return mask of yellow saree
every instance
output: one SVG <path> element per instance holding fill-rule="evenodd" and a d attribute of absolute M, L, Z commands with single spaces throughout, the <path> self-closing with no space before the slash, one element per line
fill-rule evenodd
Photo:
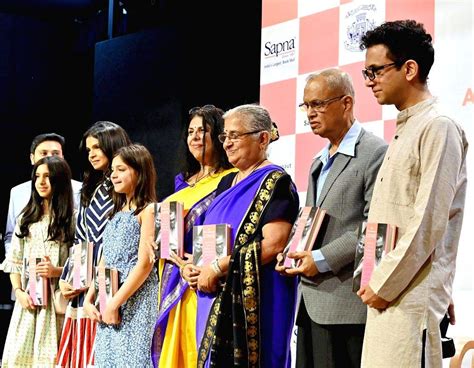
<path fill-rule="evenodd" d="M 159 315 L 156 327 L 152 350 L 153 364 L 161 368 L 187 367 L 192 368 L 196 367 L 197 359 L 196 324 L 197 299 L 195 291 L 190 290 L 186 282 L 180 277 L 178 267 L 164 260 L 160 260 L 159 265 L 160 282 L 159 295 Z M 192 186 L 187 186 L 166 198 L 165 201 L 180 201 L 184 203 L 185 217 L 185 252 L 192 253 L 192 226 L 199 224 L 207 208 L 214 197 L 214 192 L 222 177 L 237 169 L 230 169 L 202 179 Z"/>

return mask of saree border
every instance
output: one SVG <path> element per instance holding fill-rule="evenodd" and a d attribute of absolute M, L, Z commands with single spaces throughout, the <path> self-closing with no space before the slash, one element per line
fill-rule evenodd
<path fill-rule="evenodd" d="M 248 356 L 249 367 L 258 367 L 260 360 L 260 312 L 259 308 L 260 292 L 260 269 L 259 265 L 260 251 L 260 241 L 256 239 L 258 226 L 262 216 L 275 191 L 276 184 L 279 179 L 287 174 L 280 170 L 272 170 L 262 181 L 259 188 L 240 225 L 235 238 L 234 247 L 229 266 L 229 271 L 223 289 L 214 300 L 207 322 L 201 345 L 199 349 L 197 367 L 201 368 L 205 366 L 206 359 L 211 351 L 218 351 L 222 341 L 215 334 L 221 312 L 222 298 L 224 293 L 231 293 L 231 276 L 233 272 L 241 277 L 241 295 L 237 298 L 233 298 L 233 303 L 242 304 L 245 318 L 245 327 L 247 343 L 247 350 L 246 354 L 239 349 L 234 349 L 234 357 L 238 358 Z M 239 255 L 240 269 L 231 271 L 234 260 Z M 213 365 L 211 353 L 211 366 Z"/>

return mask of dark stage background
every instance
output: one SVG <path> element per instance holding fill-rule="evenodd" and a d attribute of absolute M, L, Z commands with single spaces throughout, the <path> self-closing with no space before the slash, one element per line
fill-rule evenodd
<path fill-rule="evenodd" d="M 249 0 L 234 2 L 209 1 L 191 2 L 176 0 L 161 1 L 151 0 L 116 1 L 111 38 L 109 29 L 108 0 L 0 0 L 0 131 L 3 137 L 2 180 L 0 200 L 0 232 L 4 234 L 10 188 L 28 179 L 30 174 L 29 149 L 32 138 L 37 134 L 54 131 L 66 137 L 65 156 L 72 168 L 74 178 L 80 180 L 83 161 L 79 155 L 78 146 L 84 131 L 96 120 L 111 120 L 123 126 L 134 140 L 147 146 L 154 155 L 158 176 L 158 193 L 161 199 L 173 190 L 173 176 L 179 171 L 184 151 L 184 132 L 189 107 L 211 103 L 226 109 L 239 104 L 257 102 L 259 97 L 261 2 Z M 0 349 L 1 353 L 11 313 L 9 276 L 0 271 Z M 0 245 L 0 260 L 4 260 L 4 247 Z"/>

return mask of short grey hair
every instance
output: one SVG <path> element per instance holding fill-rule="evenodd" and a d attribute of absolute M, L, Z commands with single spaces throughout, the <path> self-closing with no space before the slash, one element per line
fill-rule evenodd
<path fill-rule="evenodd" d="M 329 68 L 310 74 L 306 79 L 307 84 L 317 78 L 322 77 L 326 82 L 330 90 L 338 93 L 339 94 L 350 95 L 354 100 L 355 94 L 352 79 L 348 73 L 341 70 L 337 68 Z"/>
<path fill-rule="evenodd" d="M 238 116 L 246 127 L 251 131 L 268 131 L 271 135 L 272 127 L 272 121 L 269 113 L 267 109 L 259 105 L 255 104 L 245 104 L 233 108 L 225 112 L 223 116 L 224 120 L 234 116 Z"/>

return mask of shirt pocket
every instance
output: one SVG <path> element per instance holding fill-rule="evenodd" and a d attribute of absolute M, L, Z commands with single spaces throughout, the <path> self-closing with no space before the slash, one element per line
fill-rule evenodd
<path fill-rule="evenodd" d="M 385 189 L 385 197 L 388 202 L 396 205 L 405 206 L 412 206 L 415 202 L 417 193 L 419 186 L 419 170 L 420 164 L 418 158 L 408 154 L 407 155 L 399 156 L 397 160 L 392 160 L 388 159 L 384 176 L 380 180 L 384 181 L 383 186 Z"/>

